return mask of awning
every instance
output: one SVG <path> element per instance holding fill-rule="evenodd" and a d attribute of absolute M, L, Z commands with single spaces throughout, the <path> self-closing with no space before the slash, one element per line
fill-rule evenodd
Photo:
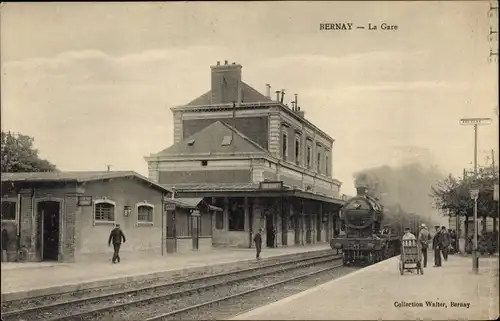
<path fill-rule="evenodd" d="M 203 201 L 203 198 L 179 198 L 167 199 L 166 202 L 172 204 L 173 204 L 182 208 L 191 209 L 198 209 L 201 203 L 205 203 L 209 209 L 209 210 L 216 211 L 224 211 L 220 208 L 212 205 L 210 205 Z"/>

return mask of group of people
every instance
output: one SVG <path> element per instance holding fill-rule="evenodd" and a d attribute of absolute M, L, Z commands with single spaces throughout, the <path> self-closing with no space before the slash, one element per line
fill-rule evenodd
<path fill-rule="evenodd" d="M 434 267 L 442 267 L 442 258 L 447 261 L 450 248 L 452 245 L 452 237 L 445 227 L 435 226 L 435 232 L 432 237 L 425 224 L 422 224 L 417 238 L 412 234 L 409 228 L 405 228 L 405 233 L 402 240 L 416 240 L 420 245 L 422 250 L 423 262 L 424 269 L 427 265 L 427 253 L 429 245 L 432 240 L 432 248 L 434 251 Z"/>

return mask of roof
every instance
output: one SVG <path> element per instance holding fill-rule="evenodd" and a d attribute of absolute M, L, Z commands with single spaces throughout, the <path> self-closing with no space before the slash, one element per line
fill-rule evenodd
<path fill-rule="evenodd" d="M 264 102 L 271 101 L 271 99 L 265 96 L 247 84 L 242 81 L 241 84 L 241 97 L 243 103 L 258 102 Z M 196 98 L 185 105 L 186 106 L 190 106 L 211 105 L 211 91 L 209 91 L 204 94 Z"/>
<path fill-rule="evenodd" d="M 253 191 L 258 189 L 258 184 L 248 183 L 205 183 L 201 184 L 195 183 L 190 183 L 188 184 L 163 184 L 163 186 L 167 188 L 174 189 L 174 187 L 176 191 L 193 190 L 200 191 Z"/>
<path fill-rule="evenodd" d="M 203 201 L 203 198 L 174 198 L 172 199 L 167 199 L 166 202 L 169 203 L 174 204 L 180 207 L 190 209 L 196 209 L 202 202 L 206 204 L 209 208 L 211 210 L 220 211 L 224 211 L 220 208 L 209 204 Z"/>
<path fill-rule="evenodd" d="M 75 182 L 79 183 L 95 181 L 108 179 L 119 178 L 134 177 L 155 187 L 165 192 L 169 192 L 168 189 L 133 171 L 71 171 L 69 172 L 31 172 L 9 173 L 1 173 L 1 182 L 14 182 L 12 183 L 21 182 Z"/>
<path fill-rule="evenodd" d="M 217 121 L 190 136 L 160 152 L 150 156 L 181 156 L 197 154 L 221 154 L 236 153 L 240 154 L 245 153 L 270 155 L 269 151 L 263 148 L 239 131 L 223 122 Z"/>

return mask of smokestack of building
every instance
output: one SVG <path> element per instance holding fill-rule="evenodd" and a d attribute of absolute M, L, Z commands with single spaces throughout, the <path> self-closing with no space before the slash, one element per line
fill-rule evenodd
<path fill-rule="evenodd" d="M 228 64 L 228 60 L 225 60 L 222 66 L 218 60 L 215 66 L 211 66 L 211 104 L 225 104 L 232 103 L 234 100 L 238 106 L 242 98 L 241 93 L 242 87 L 241 83 L 242 77 L 241 72 L 242 66 L 236 63 Z"/>
<path fill-rule="evenodd" d="M 266 97 L 270 99 L 271 99 L 270 93 L 271 91 L 271 86 L 270 84 L 266 84 Z"/>
<path fill-rule="evenodd" d="M 281 92 L 281 98 L 280 103 L 284 104 L 283 103 L 285 93 L 285 89 L 282 89 Z"/>

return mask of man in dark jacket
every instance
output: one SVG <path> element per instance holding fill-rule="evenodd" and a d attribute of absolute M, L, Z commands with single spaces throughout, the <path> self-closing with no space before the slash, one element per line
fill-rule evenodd
<path fill-rule="evenodd" d="M 435 226 L 435 233 L 433 237 L 432 245 L 434 252 L 434 267 L 441 267 L 441 247 L 442 249 L 441 238 L 440 228 L 439 226 Z"/>
<path fill-rule="evenodd" d="M 122 241 L 122 239 L 124 244 L 126 241 L 125 236 L 121 229 L 119 224 L 116 224 L 115 228 L 111 231 L 108 242 L 108 246 L 110 246 L 112 241 L 113 244 L 114 252 L 112 259 L 112 264 L 116 263 L 117 260 L 119 264 L 120 262 L 119 252 Z"/>
<path fill-rule="evenodd" d="M 256 258 L 259 259 L 260 259 L 260 255 L 262 247 L 262 239 L 261 232 L 262 234 L 262 230 L 261 227 L 255 235 L 253 240 L 255 244 L 256 250 Z"/>
<path fill-rule="evenodd" d="M 445 226 L 442 226 L 440 234 L 442 248 L 441 249 L 443 256 L 443 257 L 446 262 L 448 258 L 448 254 L 450 243 L 450 237 L 447 231 Z"/>

